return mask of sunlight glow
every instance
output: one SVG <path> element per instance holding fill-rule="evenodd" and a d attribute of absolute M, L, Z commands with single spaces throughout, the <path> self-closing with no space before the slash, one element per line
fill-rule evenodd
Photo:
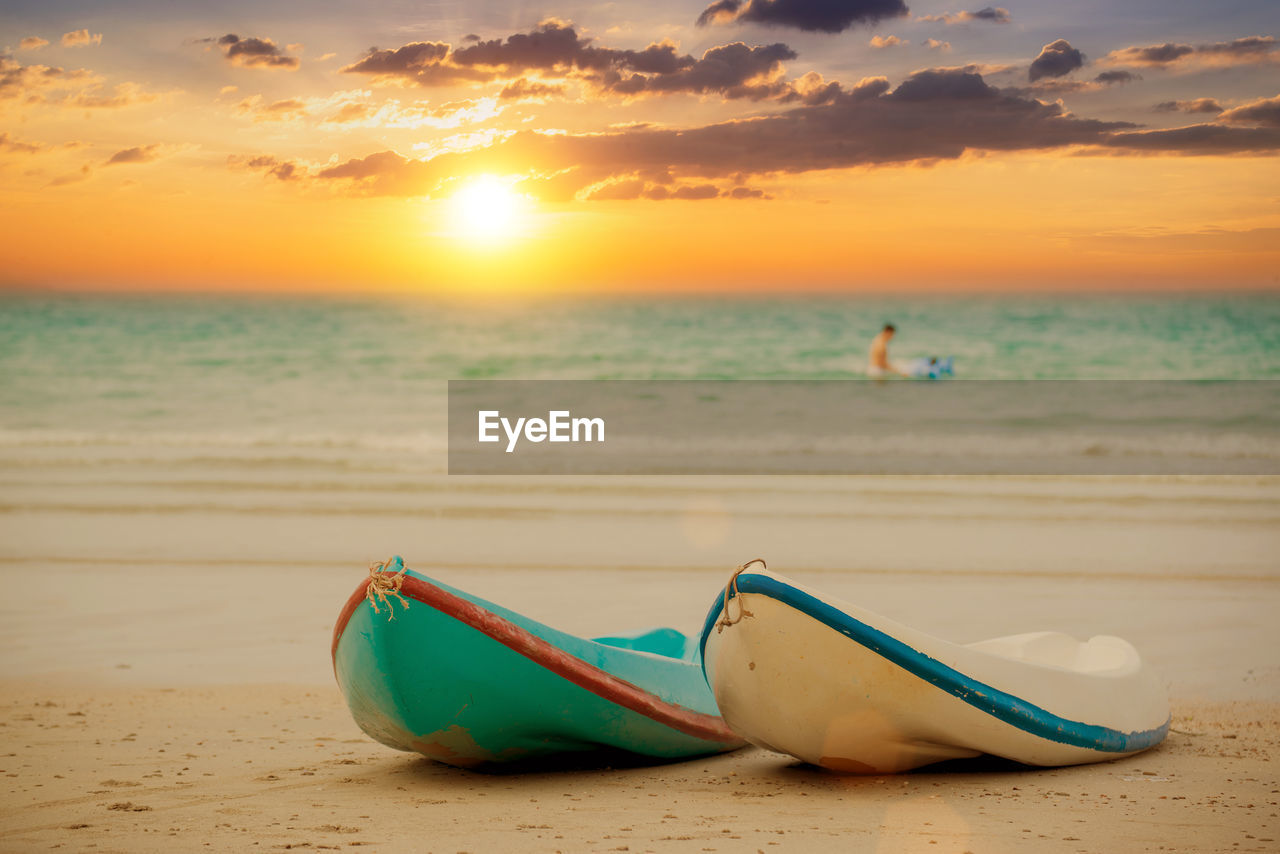
<path fill-rule="evenodd" d="M 458 233 L 469 238 L 487 241 L 501 240 L 514 236 L 520 225 L 520 217 L 526 205 L 525 198 L 512 190 L 511 184 L 493 176 L 482 175 L 468 181 L 451 198 L 451 218 Z"/>

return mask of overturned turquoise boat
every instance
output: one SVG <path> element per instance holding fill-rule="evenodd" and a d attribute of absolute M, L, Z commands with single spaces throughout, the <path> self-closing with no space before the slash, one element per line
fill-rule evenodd
<path fill-rule="evenodd" d="M 375 566 L 346 603 L 334 628 L 332 654 L 336 678 L 357 725 L 372 738 L 392 748 L 416 752 L 453 766 L 476 767 L 597 751 L 620 751 L 657 760 L 672 760 L 733 750 L 746 743 L 725 725 L 701 669 L 697 640 L 669 627 L 594 639 L 573 636 L 407 569 L 399 556 Z"/>

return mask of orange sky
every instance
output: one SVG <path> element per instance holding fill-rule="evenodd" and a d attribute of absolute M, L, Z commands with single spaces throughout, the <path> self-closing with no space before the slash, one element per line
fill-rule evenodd
<path fill-rule="evenodd" d="M 623 79 L 643 62 L 621 54 L 667 38 L 680 69 L 639 73 L 640 83 L 662 91 L 633 97 L 607 89 L 612 83 L 574 57 L 546 65 L 468 65 L 461 44 L 439 49 L 445 84 L 428 83 L 422 63 L 387 77 L 358 70 L 404 54 L 375 55 L 328 32 L 324 44 L 292 44 L 284 32 L 238 56 L 218 42 L 176 38 L 141 65 L 121 49 L 139 34 L 106 26 L 73 38 L 78 21 L 50 22 L 37 32 L 7 30 L 0 88 L 0 261 L 5 286 L 89 289 L 375 290 L 494 294 L 587 291 L 1227 289 L 1280 287 L 1280 177 L 1273 83 L 1254 79 L 1255 64 L 1274 74 L 1275 52 L 1266 41 L 1233 66 L 1141 67 L 1120 101 L 1092 80 L 1114 65 L 1082 58 L 1080 67 L 1027 84 L 1027 65 L 961 69 L 962 61 L 989 62 L 986 55 L 957 57 L 959 34 L 941 71 L 878 69 L 872 35 L 927 26 L 902 18 L 841 36 L 868 54 L 859 76 L 823 72 L 803 59 L 764 59 L 764 70 L 742 78 L 754 94 L 696 86 L 706 51 L 735 40 L 780 48 L 785 31 L 758 33 L 696 28 L 607 35 L 603 26 L 576 31 L 570 47 L 609 46 Z M 1215 87 L 1218 115 L 1192 115 L 1190 105 L 1152 112 L 1152 98 Z M 560 88 L 556 96 L 501 100 L 499 92 L 514 81 Z M 820 102 L 808 71 L 839 82 L 840 93 Z M 532 21 L 484 39 L 543 32 L 563 36 L 567 23 L 540 32 Z M 403 45 L 431 43 L 430 25 L 399 36 Z M 551 193 L 542 178 L 569 182 Z"/>

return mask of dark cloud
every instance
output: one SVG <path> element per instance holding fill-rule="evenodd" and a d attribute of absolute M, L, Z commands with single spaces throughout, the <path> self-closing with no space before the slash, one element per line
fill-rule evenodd
<path fill-rule="evenodd" d="M 627 96 L 680 93 L 698 94 L 719 93 L 725 97 L 758 99 L 791 95 L 793 88 L 781 80 L 782 62 L 796 58 L 796 53 L 784 44 L 749 46 L 740 42 L 709 48 L 700 59 L 678 53 L 673 42 L 653 43 L 641 50 L 598 47 L 568 24 L 547 20 L 534 30 L 455 49 L 443 42 L 419 42 L 388 50 L 372 49 L 362 58 L 341 70 L 346 73 L 367 74 L 381 81 L 430 86 L 509 80 L 502 98 L 545 97 L 555 93 L 553 86 L 527 76 L 545 75 L 575 79 L 599 94 Z"/>
<path fill-rule="evenodd" d="M 1268 36 L 1251 36 L 1233 40 L 1229 42 L 1221 42 L 1199 46 L 1197 52 L 1202 55 L 1209 56 L 1220 56 L 1241 59 L 1247 62 L 1254 61 L 1267 55 L 1275 49 L 1275 38 Z"/>
<path fill-rule="evenodd" d="M 572 70 L 585 71 L 629 70 L 643 73 L 668 74 L 692 64 L 692 57 L 678 55 L 674 44 L 669 42 L 653 43 L 640 51 L 593 47 L 591 38 L 580 37 L 573 26 L 557 21 L 547 21 L 531 32 L 514 34 L 506 38 L 480 42 L 454 51 L 450 58 L 454 64 L 466 67 L 483 67 L 515 73 L 535 70 L 564 72 Z"/>
<path fill-rule="evenodd" d="M 1201 125 L 1163 130 L 1143 129 L 1126 122 L 1110 122 L 1077 117 L 1059 105 L 991 86 L 971 68 L 936 68 L 913 73 L 895 89 L 883 78 L 869 78 L 850 88 L 837 85 L 831 100 L 760 116 L 683 129 L 638 125 L 595 134 L 518 132 L 480 148 L 442 153 L 423 161 L 386 150 L 307 173 L 312 181 L 337 184 L 346 192 L 369 195 L 428 196 L 444 193 L 458 177 L 482 173 L 525 176 L 516 189 L 548 200 L 710 197 L 710 186 L 719 197 L 735 198 L 733 190 L 751 178 L 868 166 L 932 162 L 959 158 L 969 152 L 1063 150 L 1120 155 L 1151 154 L 1273 154 L 1280 150 L 1280 131 L 1269 128 Z"/>
<path fill-rule="evenodd" d="M 1141 80 L 1141 76 L 1126 70 L 1109 70 L 1099 73 L 1094 79 L 1096 82 L 1106 85 L 1119 85 Z"/>
<path fill-rule="evenodd" d="M 918 16 L 915 20 L 923 22 L 941 22 L 949 25 L 973 22 L 983 22 L 1001 24 L 1011 23 L 1011 15 L 1007 9 L 1000 7 L 992 7 L 988 6 L 976 11 L 964 11 L 960 12 Z"/>
<path fill-rule="evenodd" d="M 559 199 L 616 178 L 669 171 L 682 180 L 721 181 L 738 177 L 956 158 L 971 150 L 1027 150 L 1097 143 L 1110 131 L 1132 126 L 1077 118 L 1066 113 L 1061 106 L 1006 94 L 987 84 L 979 74 L 965 69 L 932 69 L 915 73 L 893 91 L 885 78 L 872 78 L 848 89 L 841 87 L 828 103 L 798 106 L 777 114 L 680 130 L 661 128 L 630 128 L 611 133 L 575 135 L 520 132 L 487 148 L 443 154 L 422 162 L 387 151 L 319 171 L 320 180 L 347 179 L 357 182 L 359 192 L 394 195 L 431 195 L 454 175 L 487 172 L 499 174 L 522 173 L 554 180 Z"/>
<path fill-rule="evenodd" d="M 448 55 L 451 48 L 447 42 L 414 42 L 395 49 L 380 49 L 376 47 L 370 48 L 366 55 L 356 62 L 341 69 L 345 73 L 357 73 L 390 77 L 414 77 L 426 67 L 436 65 Z"/>
<path fill-rule="evenodd" d="M 1112 86 L 1125 84 L 1142 79 L 1139 75 L 1123 70 L 1103 71 L 1091 80 L 1072 80 L 1058 79 L 1042 80 L 1024 89 L 1014 88 L 1005 91 L 1022 94 L 1054 96 L 1102 91 Z"/>
<path fill-rule="evenodd" d="M 482 41 L 454 50 L 445 42 L 421 42 L 386 50 L 372 49 L 358 61 L 341 69 L 345 73 L 369 74 L 377 78 L 426 86 L 447 85 L 463 82 L 482 82 L 519 77 L 534 72 L 558 75 L 597 75 L 612 73 L 668 74 L 695 64 L 693 57 L 677 55 L 674 43 L 653 43 L 641 51 L 594 47 L 590 38 L 581 37 L 573 26 L 557 21 L 546 21 L 530 32 L 513 34 L 506 39 Z"/>
<path fill-rule="evenodd" d="M 696 185 L 687 185 L 678 187 L 666 195 L 658 198 L 669 198 L 679 200 L 700 200 L 713 199 L 720 195 L 719 189 L 714 184 L 700 184 Z"/>
<path fill-rule="evenodd" d="M 162 156 L 163 148 L 159 143 L 120 150 L 116 152 L 106 161 L 106 165 L 138 164 L 151 162 Z"/>
<path fill-rule="evenodd" d="M 971 20 L 986 21 L 996 23 L 1008 23 L 1011 19 L 1010 13 L 1007 9 L 999 7 L 985 7 L 975 12 L 963 13 Z"/>
<path fill-rule="evenodd" d="M 1280 151 L 1280 130 L 1271 128 L 1247 127 L 1227 127 L 1216 124 L 1200 124 L 1179 128 L 1156 130 L 1139 130 L 1116 133 L 1102 143 L 1106 147 L 1132 151 L 1165 154 L 1200 155 L 1235 154 L 1272 155 Z"/>
<path fill-rule="evenodd" d="M 1199 99 L 1168 101 L 1157 104 L 1152 108 L 1156 112 L 1210 113 L 1215 114 L 1221 113 L 1223 109 L 1219 102 L 1211 98 L 1200 98 Z"/>
<path fill-rule="evenodd" d="M 548 84 L 520 78 L 505 85 L 498 95 L 500 100 L 536 100 L 543 101 L 555 98 L 565 97 L 565 86 L 554 84 Z"/>
<path fill-rule="evenodd" d="M 1151 45 L 1143 47 L 1131 46 L 1109 53 L 1107 59 L 1119 64 L 1142 65 L 1160 65 L 1172 63 L 1193 53 L 1195 48 L 1188 44 L 1165 43 L 1158 45 Z"/>
<path fill-rule="evenodd" d="M 1270 98 L 1260 99 L 1225 111 L 1218 117 L 1218 121 L 1237 124 L 1263 126 L 1274 128 L 1280 128 L 1280 95 Z"/>
<path fill-rule="evenodd" d="M 296 70 L 301 63 L 297 57 L 286 55 L 277 44 L 269 38 L 241 37 L 235 34 L 227 34 L 220 37 L 200 40 L 204 42 L 212 42 L 221 48 L 228 61 L 239 67 L 287 70 Z"/>
<path fill-rule="evenodd" d="M 305 169 L 292 161 L 282 160 L 269 156 L 240 157 L 233 155 L 228 157 L 228 164 L 231 168 L 259 171 L 284 182 L 299 180 L 305 173 Z"/>
<path fill-rule="evenodd" d="M 1049 44 L 1045 45 L 1040 53 L 1032 62 L 1029 68 L 1029 79 L 1033 82 L 1046 77 L 1055 78 L 1064 76 L 1082 67 L 1085 57 L 1083 53 L 1073 47 L 1065 39 L 1059 39 Z"/>
<path fill-rule="evenodd" d="M 1248 36 L 1228 42 L 1219 42 L 1195 46 L 1179 43 L 1170 43 L 1142 46 L 1132 46 L 1113 51 L 1106 56 L 1106 61 L 1113 64 L 1158 67 L 1187 62 L 1195 62 L 1214 65 L 1230 65 L 1251 64 L 1277 61 L 1276 40 L 1270 36 Z"/>
<path fill-rule="evenodd" d="M 606 75 L 601 81 L 603 90 L 623 95 L 635 95 L 643 93 L 670 93 L 683 92 L 695 94 L 718 92 L 729 98 L 747 98 L 758 99 L 783 95 L 791 91 L 790 85 L 776 78 L 781 74 L 783 61 L 797 58 L 797 54 L 786 45 L 781 43 L 765 46 L 749 46 L 738 42 L 712 48 L 693 64 L 664 73 L 621 75 Z"/>
<path fill-rule="evenodd" d="M 702 12 L 696 22 L 698 26 L 727 23 L 736 21 L 830 33 L 838 33 L 860 24 L 873 24 L 882 20 L 907 15 L 909 11 L 903 0 L 717 0 Z"/>

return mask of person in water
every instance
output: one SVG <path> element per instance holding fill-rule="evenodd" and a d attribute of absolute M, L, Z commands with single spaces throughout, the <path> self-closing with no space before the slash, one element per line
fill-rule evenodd
<path fill-rule="evenodd" d="M 896 374 L 902 376 L 907 376 L 904 372 L 895 367 L 889 360 L 888 353 L 888 344 L 896 332 L 894 325 L 890 324 L 885 324 L 882 330 L 874 339 L 870 348 L 867 375 L 873 377 L 882 377 L 888 374 Z"/>

